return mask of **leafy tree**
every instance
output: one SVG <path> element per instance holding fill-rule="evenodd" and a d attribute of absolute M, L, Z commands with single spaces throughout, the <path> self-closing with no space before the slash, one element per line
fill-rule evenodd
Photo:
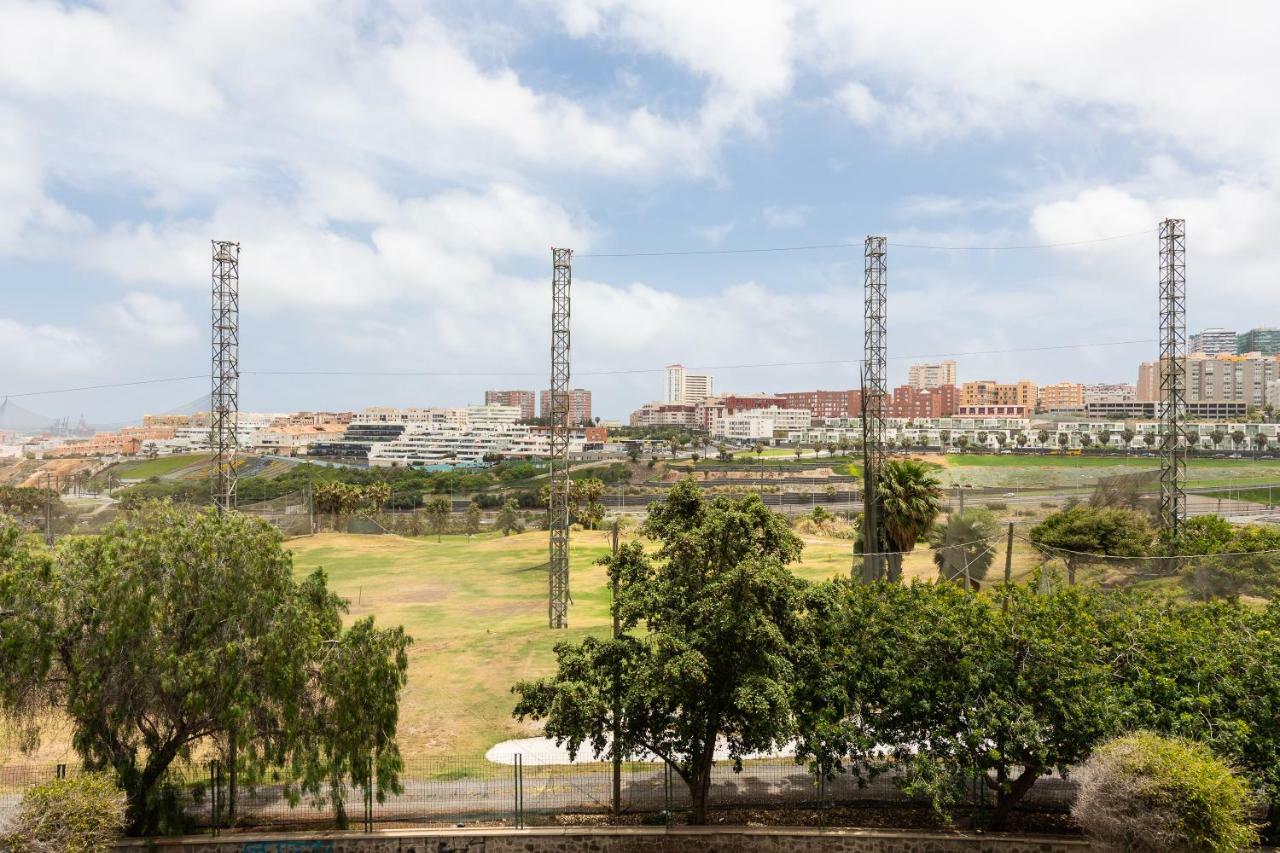
<path fill-rule="evenodd" d="M 1131 448 L 1132 442 L 1136 436 L 1136 432 L 1132 428 L 1126 427 L 1121 432 L 1124 448 L 1127 450 Z"/>
<path fill-rule="evenodd" d="M 1258 835 L 1250 820 L 1252 797 L 1248 785 L 1206 747 L 1195 742 L 1163 738 L 1151 732 L 1138 732 L 1104 743 L 1086 763 L 1083 783 L 1071 813 L 1090 837 L 1112 849 L 1146 853 L 1200 853 L 1205 850 L 1226 853 L 1253 847 Z"/>
<path fill-rule="evenodd" d="M 1097 508 L 1086 505 L 1078 505 L 1053 514 L 1030 530 L 1030 539 L 1047 557 L 1060 556 L 1067 566 L 1069 582 L 1074 585 L 1078 568 L 1108 557 L 1135 557 L 1147 555 L 1154 539 L 1154 532 L 1144 516 L 1132 510 L 1115 508 Z"/>
<path fill-rule="evenodd" d="M 1019 447 L 1025 447 L 1028 442 L 1026 434 L 1021 431 L 1019 431 L 1016 436 L 1015 440 Z"/>
<path fill-rule="evenodd" d="M 1008 435 L 1003 432 L 999 432 L 994 435 L 998 445 L 1002 449 L 1005 447 L 1008 441 Z"/>
<path fill-rule="evenodd" d="M 1156 432 L 1149 430 L 1143 433 L 1143 441 L 1148 448 L 1153 447 L 1157 439 Z"/>
<path fill-rule="evenodd" d="M 443 533 L 447 531 L 452 510 L 452 505 L 449 498 L 442 496 L 436 496 L 427 502 L 425 509 L 430 531 L 436 535 L 438 543 Z"/>
<path fill-rule="evenodd" d="M 951 437 L 951 431 L 948 429 L 943 429 L 939 431 L 939 438 L 941 447 L 944 451 L 949 446 Z"/>
<path fill-rule="evenodd" d="M 1232 441 L 1235 449 L 1239 450 L 1246 440 L 1246 433 L 1240 429 L 1236 429 L 1231 434 Z"/>
<path fill-rule="evenodd" d="M 1104 428 L 1099 431 L 1097 437 L 1099 445 L 1103 449 L 1108 449 L 1111 445 L 1111 440 L 1114 434 L 1109 430 Z"/>
<path fill-rule="evenodd" d="M 930 529 L 941 512 L 941 489 L 938 481 L 924 463 L 914 460 L 890 460 L 884 464 L 877 486 L 877 498 L 879 519 L 882 527 L 882 550 L 888 551 L 887 560 L 888 578 L 895 582 L 901 578 L 903 555 L 912 550 L 923 535 Z"/>
<path fill-rule="evenodd" d="M 1216 450 L 1226 438 L 1226 433 L 1221 429 L 1216 429 L 1212 432 L 1210 438 Z"/>
<path fill-rule="evenodd" d="M 1037 432 L 1037 442 L 1038 446 L 1043 447 L 1047 444 L 1049 438 L 1049 434 L 1046 430 L 1042 429 Z"/>
<path fill-rule="evenodd" d="M 1265 451 L 1269 441 L 1268 436 L 1260 432 L 1255 437 L 1255 443 L 1258 451 L 1260 452 Z"/>
<path fill-rule="evenodd" d="M 690 789 L 693 824 L 704 824 L 716 743 L 721 742 L 738 770 L 745 754 L 774 747 L 790 735 L 791 652 L 796 630 L 797 604 L 804 585 L 786 567 L 799 556 L 802 544 L 781 517 L 768 510 L 757 496 L 707 498 L 691 480 L 673 486 L 664 501 L 653 504 L 642 531 L 660 547 L 649 555 L 638 542 L 624 544 L 617 555 L 603 560 L 618 583 L 617 607 L 624 635 L 617 640 L 589 637 L 577 643 L 562 642 L 556 646 L 557 673 L 547 678 L 517 683 L 516 717 L 545 720 L 545 733 L 576 754 L 586 743 L 597 758 L 607 754 L 617 688 L 621 753 L 628 757 L 646 751 L 665 761 Z"/>
<path fill-rule="evenodd" d="M 1057 442 L 1060 448 L 1065 449 L 1069 445 L 1070 437 L 1068 433 L 1064 432 L 1060 432 L 1057 436 Z"/>
<path fill-rule="evenodd" d="M 1248 594 L 1272 597 L 1280 594 L 1280 539 L 1280 531 L 1270 525 L 1233 525 L 1218 516 L 1208 515 L 1187 519 L 1171 549 L 1182 555 L 1195 555 L 1184 562 L 1183 579 L 1187 587 L 1201 599 L 1217 596 L 1233 597 Z"/>
<path fill-rule="evenodd" d="M 569 500 L 571 514 L 578 518 L 587 529 L 595 529 L 604 516 L 605 508 L 599 500 L 603 495 L 605 487 L 601 480 L 594 478 L 586 478 L 579 480 L 572 480 L 571 485 Z"/>
<path fill-rule="evenodd" d="M 525 527 L 518 516 L 516 500 L 509 499 L 502 505 L 495 522 L 495 527 L 503 533 L 504 537 L 513 533 L 522 533 Z"/>
<path fill-rule="evenodd" d="M 939 579 L 966 584 L 976 591 L 995 560 L 996 552 L 992 542 L 999 534 L 999 525 L 994 515 L 986 509 L 972 509 L 953 514 L 945 523 L 936 525 L 929 534 L 929 546 L 934 549 L 933 560 L 939 571 Z"/>
<path fill-rule="evenodd" d="M 965 435 L 961 435 L 955 439 L 954 444 L 963 451 L 969 446 L 969 438 Z"/>
<path fill-rule="evenodd" d="M 468 505 L 464 515 L 464 530 L 469 537 L 479 533 L 481 528 L 481 508 L 473 502 Z"/>
<path fill-rule="evenodd" d="M 35 745 L 39 724 L 54 709 L 71 723 L 73 745 L 88 769 L 111 771 L 128 798 L 129 829 L 134 833 L 170 829 L 162 788 L 168 770 L 209 748 L 251 776 L 281 767 L 293 793 L 329 794 L 341 823 L 347 780 L 359 785 L 368 779 L 367 756 L 375 755 L 378 794 L 399 789 L 400 756 L 394 737 L 409 640 L 402 629 L 379 630 L 366 618 L 344 631 L 340 620 L 346 603 L 328 591 L 322 570 L 298 582 L 278 531 L 264 522 L 238 513 L 196 512 L 164 504 L 149 504 L 97 536 L 69 539 L 53 557 L 35 557 L 14 540 L 12 524 L 0 530 L 0 611 L 9 612 L 1 639 L 5 674 L 0 684 L 0 706 L 23 721 L 29 747 Z"/>
<path fill-rule="evenodd" d="M 1083 448 L 1088 448 L 1092 445 L 1092 437 L 1086 433 L 1082 433 L 1080 436 L 1080 442 Z"/>
<path fill-rule="evenodd" d="M 639 462 L 640 452 L 640 445 L 637 443 L 629 443 L 627 447 L 626 454 L 633 464 Z"/>
<path fill-rule="evenodd" d="M 988 442 L 989 434 L 985 431 L 978 431 L 976 435 L 977 444 L 982 447 L 986 447 Z"/>

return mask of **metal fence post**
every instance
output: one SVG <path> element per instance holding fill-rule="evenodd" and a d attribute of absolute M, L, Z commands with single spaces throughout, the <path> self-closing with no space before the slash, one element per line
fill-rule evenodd
<path fill-rule="evenodd" d="M 374 764 L 372 756 L 366 756 L 366 778 L 364 796 L 364 832 L 371 833 L 373 829 L 373 800 L 374 780 L 373 776 L 374 768 Z"/>
<path fill-rule="evenodd" d="M 220 797 L 221 775 L 220 763 L 214 759 L 210 764 L 210 780 L 211 796 L 210 800 L 211 810 L 211 832 L 214 837 L 220 836 Z"/>
<path fill-rule="evenodd" d="M 67 777 L 66 764 L 61 763 L 56 765 L 55 772 L 55 778 L 60 779 L 64 779 Z"/>
<path fill-rule="evenodd" d="M 514 785 L 513 795 L 514 799 L 515 828 L 522 829 L 526 827 L 524 808 L 523 763 L 523 755 L 517 752 L 514 757 L 513 771 Z"/>
<path fill-rule="evenodd" d="M 672 784 L 670 764 L 664 763 L 664 788 L 664 814 L 667 827 L 671 826 L 672 813 L 671 790 Z"/>

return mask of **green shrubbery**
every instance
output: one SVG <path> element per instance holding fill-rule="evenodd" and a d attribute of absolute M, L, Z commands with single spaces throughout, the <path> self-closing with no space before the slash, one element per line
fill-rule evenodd
<path fill-rule="evenodd" d="M 1130 853 L 1189 853 L 1203 851 L 1237 851 L 1256 843 L 1256 832 L 1249 820 L 1251 797 L 1249 787 L 1203 745 L 1183 740 L 1164 738 L 1149 732 L 1140 732 L 1112 740 L 1099 748 L 1085 766 L 1082 786 L 1072 813 L 1088 834 L 1097 841 Z"/>
<path fill-rule="evenodd" d="M 92 773 L 70 778 L 57 779 L 25 789 L 16 813 L 0 835 L 0 851 L 10 853 L 107 853 L 121 833 L 125 822 L 126 798 L 107 774 Z"/>

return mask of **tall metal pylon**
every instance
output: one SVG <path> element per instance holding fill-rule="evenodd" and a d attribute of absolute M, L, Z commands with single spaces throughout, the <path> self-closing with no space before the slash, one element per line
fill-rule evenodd
<path fill-rule="evenodd" d="M 1161 400 L 1160 435 L 1161 466 L 1160 521 L 1163 532 L 1171 539 L 1180 531 L 1186 519 L 1186 444 L 1185 423 L 1186 401 L 1186 332 L 1185 219 L 1165 219 L 1159 225 L 1160 282 L 1159 287 L 1160 355 L 1159 361 Z"/>
<path fill-rule="evenodd" d="M 210 414 L 210 438 L 213 460 L 212 497 L 219 511 L 234 509 L 236 502 L 235 454 L 238 448 L 237 428 L 238 420 L 238 354 L 239 332 L 238 321 L 239 243 L 214 240 L 212 244 L 212 348 Z"/>
<path fill-rule="evenodd" d="M 572 250 L 567 248 L 552 248 L 553 273 L 552 282 L 552 325 L 551 348 L 549 488 L 550 495 L 548 511 L 549 549 L 548 579 L 549 583 L 548 617 L 550 629 L 568 628 L 569 586 L 569 455 L 570 301 Z"/>
<path fill-rule="evenodd" d="M 886 370 L 887 328 L 887 296 L 886 238 L 882 236 L 867 236 L 864 246 L 864 355 L 861 374 L 861 409 L 863 424 L 864 493 L 863 540 L 863 578 L 872 580 L 884 577 L 884 561 L 877 496 L 879 481 L 886 451 L 885 444 L 887 407 Z"/>

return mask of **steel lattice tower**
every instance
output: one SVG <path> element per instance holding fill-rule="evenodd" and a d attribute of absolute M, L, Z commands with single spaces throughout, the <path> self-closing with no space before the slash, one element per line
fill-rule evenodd
<path fill-rule="evenodd" d="M 864 493 L 863 544 L 864 576 L 870 580 L 884 575 L 877 499 L 878 483 L 886 451 L 885 444 L 887 405 L 886 374 L 887 324 L 887 297 L 886 239 L 882 236 L 867 236 L 864 246 L 864 354 L 861 377 L 861 407 L 863 422 Z"/>
<path fill-rule="evenodd" d="M 239 332 L 238 323 L 239 243 L 227 241 L 212 241 L 212 361 L 211 368 L 212 390 L 210 402 L 211 448 L 214 456 L 213 501 L 220 511 L 234 509 L 236 501 L 236 474 L 234 465 L 238 442 L 236 429 L 238 421 L 238 352 Z"/>
<path fill-rule="evenodd" d="M 548 577 L 549 581 L 548 615 L 550 629 L 567 628 L 569 602 L 569 452 L 570 300 L 572 249 L 552 248 L 553 268 L 550 409 L 551 423 L 549 468 L 550 492 L 548 511 L 549 551 Z"/>
<path fill-rule="evenodd" d="M 1160 520 L 1163 531 L 1170 537 L 1178 533 L 1186 519 L 1186 498 L 1184 490 L 1186 475 L 1186 437 L 1185 433 L 1186 391 L 1185 357 L 1186 353 L 1186 332 L 1185 221 L 1181 219 L 1164 219 L 1159 228 L 1160 282 L 1159 306 L 1160 324 L 1160 370 L 1161 412 L 1160 435 L 1161 465 Z"/>

